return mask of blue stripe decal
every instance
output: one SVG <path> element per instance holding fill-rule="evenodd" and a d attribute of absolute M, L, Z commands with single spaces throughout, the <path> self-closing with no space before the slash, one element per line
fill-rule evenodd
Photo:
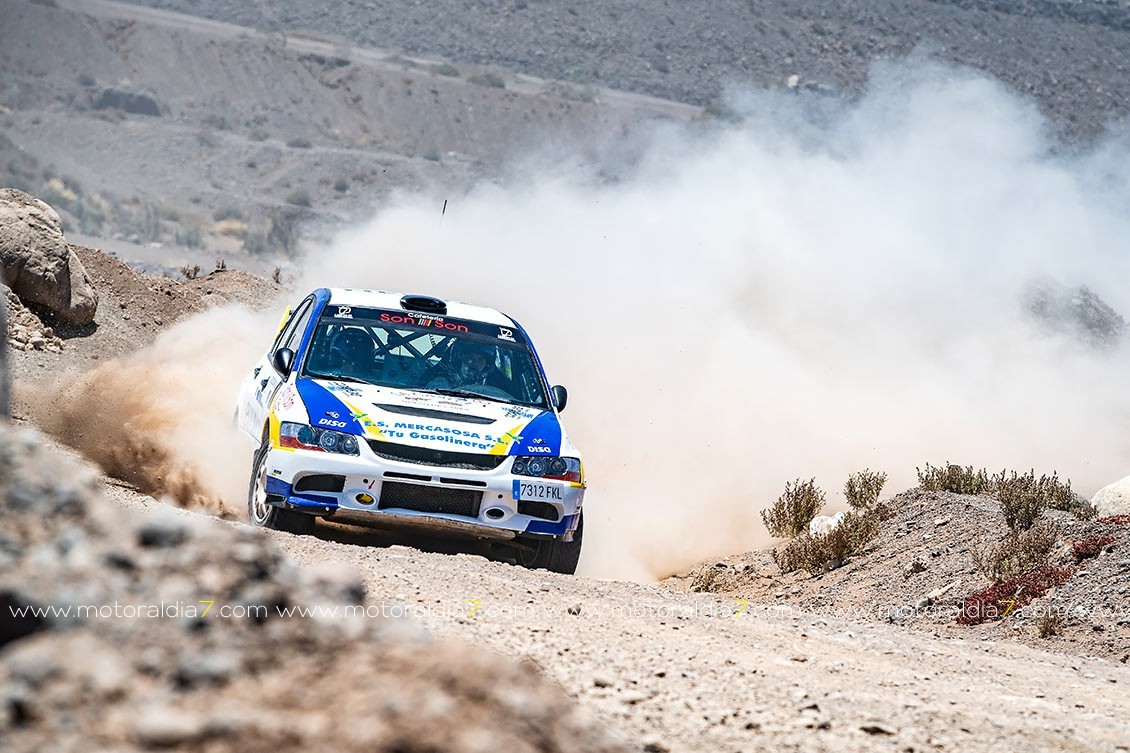
<path fill-rule="evenodd" d="M 531 533 L 562 535 L 571 530 L 575 530 L 579 514 L 565 516 L 561 521 L 555 522 L 538 520 L 530 522 L 524 532 Z"/>
<path fill-rule="evenodd" d="M 324 512 L 327 507 L 337 510 L 338 506 L 336 498 L 319 495 L 288 496 L 287 503 L 290 507 L 301 509 L 309 509 Z"/>
<path fill-rule="evenodd" d="M 542 411 L 520 431 L 521 439 L 511 444 L 508 455 L 538 455 L 550 457 L 559 455 L 562 436 L 560 424 L 556 415 L 551 411 Z"/>
<path fill-rule="evenodd" d="M 307 412 L 311 425 L 363 436 L 366 431 L 352 414 L 351 410 L 344 403 L 325 388 L 308 378 L 300 378 L 295 384 Z"/>
<path fill-rule="evenodd" d="M 275 495 L 285 497 L 291 495 L 292 485 L 282 480 L 268 475 L 266 478 L 265 490 L 268 495 Z"/>

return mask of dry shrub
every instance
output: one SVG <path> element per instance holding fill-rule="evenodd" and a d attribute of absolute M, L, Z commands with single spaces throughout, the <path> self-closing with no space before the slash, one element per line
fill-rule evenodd
<path fill-rule="evenodd" d="M 962 467 L 947 461 L 942 467 L 935 467 L 926 462 L 925 468 L 916 468 L 920 487 L 927 491 L 941 491 L 962 494 L 981 494 L 991 491 L 991 480 L 985 469 L 978 470 L 971 466 Z"/>
<path fill-rule="evenodd" d="M 778 537 L 793 537 L 807 530 L 810 522 L 819 512 L 825 502 L 825 493 L 815 485 L 814 478 L 807 481 L 797 480 L 791 483 L 786 483 L 785 490 L 771 508 L 761 511 L 761 518 L 772 535 Z"/>
<path fill-rule="evenodd" d="M 1024 531 L 1031 527 L 1045 508 L 1070 512 L 1082 519 L 1091 519 L 1096 514 L 1092 505 L 1072 491 L 1070 481 L 1060 481 L 1056 473 L 1036 477 L 1033 469 L 1024 474 L 1005 470 L 991 476 L 983 469 L 978 470 L 971 466 L 962 467 L 948 462 L 939 468 L 926 463 L 924 468 L 917 469 L 919 483 L 922 489 L 929 491 L 942 491 L 960 494 L 992 494 L 1000 501 L 1007 525 L 1014 531 Z"/>
<path fill-rule="evenodd" d="M 694 592 L 704 592 L 708 593 L 725 591 L 734 586 L 733 571 L 723 563 L 717 563 L 713 566 L 702 568 L 692 575 L 690 590 Z"/>
<path fill-rule="evenodd" d="M 1084 506 L 1070 488 L 1070 481 L 1061 482 L 1054 471 L 1050 476 L 1041 475 L 1037 480 L 1033 469 L 1020 476 L 1014 471 L 1009 474 L 1003 471 L 992 479 L 996 495 L 1001 504 L 1006 523 L 1015 531 L 1027 530 L 1033 525 L 1042 510 L 1048 508 L 1085 514 Z"/>
<path fill-rule="evenodd" d="M 854 510 L 862 512 L 875 512 L 885 519 L 889 514 L 878 502 L 880 493 L 887 480 L 887 474 L 882 472 L 871 472 L 868 468 L 851 475 L 845 484 L 844 489 L 845 499 Z"/>
<path fill-rule="evenodd" d="M 813 575 L 840 567 L 849 556 L 861 553 L 878 534 L 879 528 L 878 514 L 847 512 L 838 527 L 827 533 L 812 536 L 806 533 L 796 536 L 781 549 L 773 552 L 773 559 L 783 573 L 801 569 Z"/>
<path fill-rule="evenodd" d="M 241 238 L 245 237 L 248 228 L 247 224 L 239 219 L 227 217 L 218 221 L 213 225 L 212 230 L 214 233 L 230 237 Z"/>
<path fill-rule="evenodd" d="M 1120 514 L 1101 518 L 1097 522 L 1110 525 L 1130 525 L 1130 514 Z"/>
<path fill-rule="evenodd" d="M 1011 532 L 1001 541 L 978 550 L 973 550 L 973 559 L 980 572 L 987 578 L 995 583 L 1000 583 L 1027 572 L 1046 566 L 1060 532 L 1056 525 L 1041 522 L 1022 532 Z"/>
<path fill-rule="evenodd" d="M 189 280 L 195 280 L 199 275 L 201 269 L 199 264 L 192 265 L 186 265 L 181 267 L 180 271 L 185 278 Z"/>
<path fill-rule="evenodd" d="M 1087 559 L 1097 557 L 1104 549 L 1115 541 L 1115 537 L 1111 535 L 1097 534 L 1075 542 L 1072 544 L 1072 553 L 1077 564 Z"/>
<path fill-rule="evenodd" d="M 1036 624 L 1038 634 L 1040 638 L 1062 635 L 1066 626 L 1066 619 L 1060 610 L 1050 610 L 1040 615 Z"/>
<path fill-rule="evenodd" d="M 1025 606 L 1044 594 L 1050 589 L 1066 582 L 1075 573 L 1073 569 L 1048 566 L 1020 575 L 970 595 L 963 602 L 957 616 L 957 623 L 963 625 L 977 625 L 985 622 L 998 620 Z"/>

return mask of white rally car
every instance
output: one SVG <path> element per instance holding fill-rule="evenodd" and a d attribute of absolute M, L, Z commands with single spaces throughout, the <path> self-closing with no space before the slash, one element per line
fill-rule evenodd
<path fill-rule="evenodd" d="M 582 503 L 585 485 L 580 453 L 570 442 L 558 417 L 568 401 L 564 386 L 549 387 L 539 357 L 519 323 L 496 310 L 425 296 L 352 289 L 317 289 L 286 314 L 274 342 L 242 384 L 236 412 L 237 425 L 255 444 L 248 498 L 249 517 L 254 525 L 300 533 L 312 532 L 317 517 L 376 527 L 407 528 L 443 536 L 464 536 L 510 543 L 520 565 L 573 574 L 582 545 Z"/>

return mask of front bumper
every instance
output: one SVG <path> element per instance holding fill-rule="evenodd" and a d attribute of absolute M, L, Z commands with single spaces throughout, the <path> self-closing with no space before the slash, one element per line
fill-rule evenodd
<path fill-rule="evenodd" d="M 359 457 L 297 449 L 275 447 L 268 451 L 266 490 L 271 504 L 338 521 L 380 528 L 406 529 L 445 537 L 465 537 L 489 540 L 507 540 L 522 536 L 571 540 L 580 516 L 585 487 L 576 483 L 536 479 L 511 474 L 512 458 L 507 458 L 493 471 L 438 466 L 381 458 L 361 441 Z M 521 500 L 518 482 L 536 482 L 550 488 L 546 499 Z"/>

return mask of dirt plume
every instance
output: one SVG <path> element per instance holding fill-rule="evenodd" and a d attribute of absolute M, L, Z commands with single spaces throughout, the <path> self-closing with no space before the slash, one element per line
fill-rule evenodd
<path fill-rule="evenodd" d="M 171 498 L 179 506 L 202 508 L 227 518 L 240 515 L 245 494 L 250 453 L 249 446 L 232 425 L 232 411 L 239 382 L 269 338 L 271 314 L 256 314 L 241 306 L 227 306 L 190 317 L 163 332 L 150 346 L 103 363 L 76 377 L 68 377 L 47 391 L 45 398 L 31 404 L 35 421 L 60 441 L 82 452 L 110 475 L 129 482 L 145 493 Z"/>

